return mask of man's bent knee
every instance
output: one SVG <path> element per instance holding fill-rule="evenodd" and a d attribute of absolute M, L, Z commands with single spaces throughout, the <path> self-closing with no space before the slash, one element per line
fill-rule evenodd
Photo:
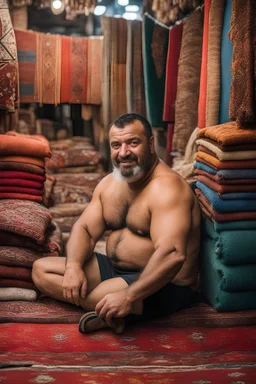
<path fill-rule="evenodd" d="M 46 273 L 46 264 L 45 259 L 47 258 L 42 258 L 37 260 L 33 263 L 32 274 L 32 279 L 34 283 L 39 290 L 44 286 L 44 277 Z"/>

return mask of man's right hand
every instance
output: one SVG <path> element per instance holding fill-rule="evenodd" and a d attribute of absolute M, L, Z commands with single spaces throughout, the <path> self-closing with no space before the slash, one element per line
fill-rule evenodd
<path fill-rule="evenodd" d="M 71 303 L 76 304 L 78 307 L 80 304 L 80 299 L 86 297 L 87 283 L 86 277 L 82 269 L 79 265 L 73 265 L 69 266 L 66 266 L 66 269 L 64 275 L 62 287 L 63 287 L 63 297 L 68 301 Z"/>

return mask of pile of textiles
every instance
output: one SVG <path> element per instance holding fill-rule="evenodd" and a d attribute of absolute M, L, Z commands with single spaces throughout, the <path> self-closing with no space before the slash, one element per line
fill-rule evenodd
<path fill-rule="evenodd" d="M 64 243 L 65 245 L 70 235 L 72 227 L 87 206 L 91 199 L 94 190 L 97 184 L 101 181 L 105 174 L 102 170 L 100 163 L 100 154 L 92 144 L 90 139 L 85 137 L 76 136 L 65 140 L 51 141 L 50 145 L 52 153 L 52 157 L 46 161 L 47 176 L 45 185 L 47 205 L 52 215 L 54 220 L 59 226 L 62 233 Z"/>
<path fill-rule="evenodd" d="M 52 222 L 52 216 L 49 210 L 41 204 L 33 201 L 14 199 L 2 199 L 0 202 L 0 300 L 15 300 L 35 301 L 39 293 L 33 283 L 31 275 L 33 262 L 41 257 L 54 256 L 59 256 L 62 252 L 62 240 L 60 230 L 56 224 Z"/>
<path fill-rule="evenodd" d="M 194 172 L 196 181 L 195 190 L 203 213 L 204 213 L 201 251 L 202 283 L 202 291 L 212 305 L 219 311 L 226 311 L 252 309 L 256 309 L 256 259 L 254 250 L 256 222 L 256 130 L 238 128 L 235 122 L 230 122 L 199 130 L 199 137 L 197 141 L 198 147 Z"/>
<path fill-rule="evenodd" d="M 5 135 L 1 135 L 0 140 L 0 199 L 24 199 L 42 203 L 45 177 L 45 158 L 50 157 L 51 153 L 48 141 L 42 136 L 37 135 L 33 136 L 19 134 L 13 131 L 9 131 Z"/>

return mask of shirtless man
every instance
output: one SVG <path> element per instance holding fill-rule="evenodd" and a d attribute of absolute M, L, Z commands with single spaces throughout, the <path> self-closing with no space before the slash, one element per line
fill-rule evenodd
<path fill-rule="evenodd" d="M 113 172 L 105 177 L 96 187 L 91 202 L 74 225 L 67 246 L 67 257 L 47 257 L 35 261 L 33 268 L 33 280 L 41 292 L 56 299 L 72 303 L 83 307 L 87 313 L 80 319 L 79 332 L 86 332 L 107 326 L 111 327 L 116 333 L 122 333 L 126 319 L 133 319 L 137 317 L 143 319 L 166 315 L 190 305 L 194 294 L 198 287 L 198 269 L 197 262 L 200 238 L 200 209 L 196 198 L 187 182 L 158 158 L 155 152 L 151 126 L 145 118 L 136 114 L 125 114 L 116 119 L 111 125 L 109 135 Z M 107 242 L 107 256 L 95 253 L 94 247 L 106 230 L 112 230 Z"/>

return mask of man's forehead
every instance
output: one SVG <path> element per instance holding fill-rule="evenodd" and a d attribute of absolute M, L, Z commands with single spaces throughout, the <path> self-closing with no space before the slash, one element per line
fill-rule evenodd
<path fill-rule="evenodd" d="M 119 128 L 114 125 L 111 128 L 109 132 L 109 137 L 111 138 L 119 136 L 122 137 L 126 135 L 133 135 L 140 136 L 144 135 L 145 137 L 145 132 L 144 127 L 140 121 L 135 121 L 133 122 L 128 124 L 121 128 Z"/>

